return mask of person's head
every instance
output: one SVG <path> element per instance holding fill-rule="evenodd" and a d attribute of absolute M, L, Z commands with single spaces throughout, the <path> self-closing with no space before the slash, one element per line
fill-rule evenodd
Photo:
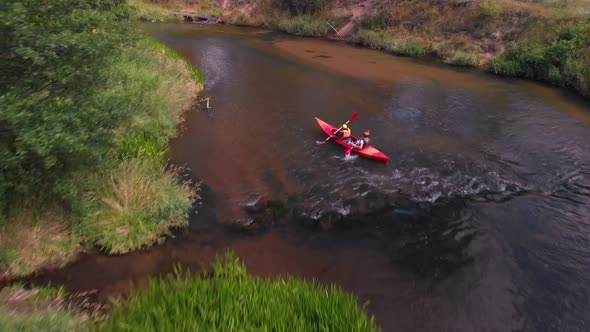
<path fill-rule="evenodd" d="M 366 137 L 369 137 L 370 135 L 370 130 L 368 129 L 362 134 Z"/>
<path fill-rule="evenodd" d="M 343 124 L 342 127 L 344 129 L 348 129 L 348 126 L 345 124 Z"/>

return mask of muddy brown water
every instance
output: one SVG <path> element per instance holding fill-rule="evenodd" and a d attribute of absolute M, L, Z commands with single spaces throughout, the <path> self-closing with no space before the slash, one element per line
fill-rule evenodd
<path fill-rule="evenodd" d="M 332 42 L 295 38 L 256 29 L 186 25 L 148 25 L 144 28 L 204 71 L 212 109 L 187 114 L 184 131 L 172 144 L 172 161 L 190 168 L 191 176 L 205 181 L 201 208 L 191 216 L 190 226 L 162 245 L 127 255 L 112 257 L 90 252 L 63 269 L 38 277 L 35 282 L 62 285 L 72 291 L 98 290 L 99 301 L 128 291 L 130 284 L 144 285 L 148 277 L 172 270 L 176 263 L 196 270 L 209 265 L 215 255 L 231 248 L 245 263 L 251 273 L 268 277 L 291 275 L 336 284 L 358 296 L 385 331 L 590 331 L 590 105 L 571 93 L 529 82 L 502 79 L 478 72 L 450 68 Z M 313 119 L 315 115 L 332 124 L 340 124 L 356 111 L 361 114 L 351 125 L 354 135 L 370 127 L 374 145 L 392 158 L 387 165 L 359 158 L 344 159 L 342 148 L 334 144 L 316 145 L 324 137 Z M 244 208 L 268 200 L 279 200 L 285 204 L 286 217 L 255 230 L 239 230 L 232 225 L 250 220 Z"/>

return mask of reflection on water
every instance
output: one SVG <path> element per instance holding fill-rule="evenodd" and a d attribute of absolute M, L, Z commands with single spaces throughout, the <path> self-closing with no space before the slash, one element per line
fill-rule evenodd
<path fill-rule="evenodd" d="M 63 270 L 39 278 L 37 282 L 51 281 L 74 290 L 99 289 L 100 299 L 126 291 L 130 281 L 142 284 L 148 276 L 170 270 L 177 261 L 196 270 L 210 263 L 215 254 L 229 247 L 236 251 L 253 273 L 268 276 L 291 274 L 337 284 L 355 293 L 386 331 L 585 331 L 590 324 L 590 150 L 590 106 L 572 95 L 535 84 L 504 80 L 480 73 L 451 69 L 330 42 L 291 38 L 258 30 L 186 25 L 149 25 L 145 28 L 203 70 L 207 78 L 206 93 L 212 102 L 212 110 L 187 114 L 186 129 L 172 146 L 173 162 L 188 166 L 193 176 L 205 181 L 204 208 L 191 218 L 190 228 L 162 246 L 124 256 L 108 257 L 91 254 Z M 351 125 L 354 135 L 371 128 L 373 144 L 392 159 L 387 165 L 360 158 L 345 159 L 343 149 L 335 144 L 316 145 L 324 136 L 315 123 L 314 115 L 337 126 L 357 111 L 361 114 Z M 259 213 L 246 212 L 269 200 L 286 202 L 287 217 L 269 222 Z"/>

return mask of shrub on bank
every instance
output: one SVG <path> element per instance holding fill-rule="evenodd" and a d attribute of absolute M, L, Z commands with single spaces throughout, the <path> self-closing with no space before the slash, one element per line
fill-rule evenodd
<path fill-rule="evenodd" d="M 139 36 L 130 28 L 131 11 L 125 2 L 114 0 L 90 1 L 63 0 L 55 3 L 30 0 L 4 1 L 0 6 L 0 30 L 2 34 L 0 65 L 3 77 L 0 89 L 0 183 L 0 220 L 6 215 L 8 207 L 23 198 L 62 199 L 65 195 L 60 189 L 59 182 L 73 172 L 95 170 L 100 167 L 100 159 L 114 144 L 113 130 L 128 123 L 132 115 L 109 106 L 108 100 L 95 98 L 106 85 L 109 74 L 107 69 L 111 60 L 117 57 L 121 49 L 133 45 Z"/>
<path fill-rule="evenodd" d="M 532 38 L 519 43 L 511 42 L 505 52 L 490 64 L 490 70 L 499 75 L 521 77 L 548 82 L 565 87 L 573 87 L 583 95 L 590 96 L 590 54 L 588 50 L 590 46 L 590 23 L 586 21 L 562 27 L 554 37 L 548 40 L 542 40 L 538 38 Z"/>
<path fill-rule="evenodd" d="M 223 260 L 218 260 L 211 274 L 205 275 L 189 276 L 180 272 L 150 281 L 147 289 L 133 295 L 120 306 L 113 309 L 108 319 L 99 327 L 99 331 L 289 331 L 379 331 L 373 320 L 367 318 L 364 308 L 359 309 L 355 297 L 333 286 L 328 287 L 291 278 L 270 280 L 248 275 L 243 264 L 231 255 L 226 255 Z"/>
<path fill-rule="evenodd" d="M 0 88 L 0 227 L 0 266 L 9 274 L 30 272 L 50 263 L 61 264 L 77 250 L 79 242 L 104 245 L 109 252 L 125 252 L 138 247 L 149 245 L 167 233 L 164 227 L 184 224 L 194 193 L 185 186 L 176 184 L 174 174 L 165 169 L 168 140 L 175 136 L 182 112 L 190 108 L 202 86 L 202 75 L 170 50 L 154 40 L 145 38 L 134 28 L 133 11 L 126 1 L 113 0 L 40 2 L 28 0 L 0 4 L 0 30 L 3 34 L 1 63 L 3 82 Z M 34 247 L 27 241 L 11 241 L 39 234 L 39 230 L 55 236 L 30 237 L 36 241 Z M 61 216 L 57 218 L 28 218 L 27 214 Z M 145 201 L 133 200 L 146 193 L 150 195 Z M 18 266 L 11 262 L 15 255 L 19 255 Z M 120 195 L 124 194 L 130 201 L 122 202 Z M 127 242 L 122 240 L 125 234 L 130 236 Z M 139 213 L 138 208 L 150 205 Z"/>

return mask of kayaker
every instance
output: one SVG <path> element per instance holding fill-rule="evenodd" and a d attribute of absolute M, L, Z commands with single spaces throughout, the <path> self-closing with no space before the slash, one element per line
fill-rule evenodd
<path fill-rule="evenodd" d="M 350 144 L 352 143 L 351 130 L 346 124 L 343 124 L 342 127 L 340 138 L 343 141 L 348 144 Z"/>
<path fill-rule="evenodd" d="M 370 130 L 368 129 L 363 133 L 363 137 L 352 144 L 354 148 L 361 149 L 365 148 L 369 146 L 370 146 Z"/>

